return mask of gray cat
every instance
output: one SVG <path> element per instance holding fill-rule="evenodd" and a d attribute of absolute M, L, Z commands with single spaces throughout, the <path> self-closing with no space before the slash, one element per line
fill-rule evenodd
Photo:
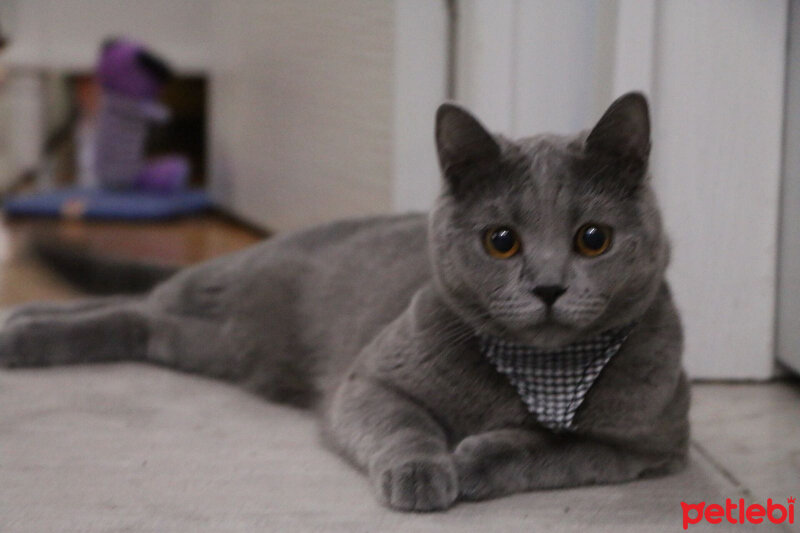
<path fill-rule="evenodd" d="M 641 94 L 630 93 L 615 101 L 592 130 L 573 136 L 542 135 L 514 141 L 487 132 L 468 112 L 452 104 L 441 105 L 436 118 L 436 141 L 445 185 L 430 214 L 344 221 L 271 239 L 256 247 L 180 271 L 144 296 L 107 297 L 60 304 L 35 304 L 16 309 L 0 334 L 0 358 L 5 367 L 126 360 L 145 361 L 234 381 L 273 400 L 317 408 L 327 444 L 367 474 L 379 500 L 394 509 L 420 511 L 444 510 L 459 500 L 481 500 L 521 491 L 599 483 L 616 483 L 674 471 L 685 465 L 688 440 L 688 385 L 680 364 L 683 333 L 664 275 L 670 253 L 647 172 L 650 141 L 647 102 Z"/>

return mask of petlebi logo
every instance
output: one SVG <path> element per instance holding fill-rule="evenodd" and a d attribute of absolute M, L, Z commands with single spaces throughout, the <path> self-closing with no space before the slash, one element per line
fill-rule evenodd
<path fill-rule="evenodd" d="M 744 499 L 740 498 L 737 503 L 726 497 L 724 506 L 719 504 L 707 504 L 703 502 L 692 504 L 681 502 L 683 518 L 683 529 L 687 530 L 690 525 L 700 524 L 703 520 L 710 524 L 719 524 L 726 522 L 733 525 L 742 524 L 760 524 L 764 522 L 775 524 L 795 524 L 795 518 L 794 505 L 797 498 L 789 497 L 786 501 L 786 505 L 774 502 L 772 498 L 768 499 L 766 505 L 755 503 L 746 506 Z"/>

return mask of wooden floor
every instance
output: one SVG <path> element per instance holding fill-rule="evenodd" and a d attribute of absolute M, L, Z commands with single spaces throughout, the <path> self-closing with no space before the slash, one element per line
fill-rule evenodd
<path fill-rule="evenodd" d="M 0 306 L 4 307 L 35 300 L 49 300 L 75 297 L 78 293 L 43 265 L 27 251 L 32 239 L 37 237 L 52 238 L 77 244 L 118 259 L 127 259 L 164 264 L 186 266 L 249 246 L 264 238 L 264 234 L 246 227 L 220 215 L 211 214 L 203 216 L 155 223 L 94 222 L 28 218 L 4 220 L 0 226 Z"/>

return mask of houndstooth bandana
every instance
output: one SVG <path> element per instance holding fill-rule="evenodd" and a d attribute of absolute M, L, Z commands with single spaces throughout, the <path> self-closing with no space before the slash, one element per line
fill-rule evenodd
<path fill-rule="evenodd" d="M 556 349 L 548 350 L 511 342 L 488 336 L 480 336 L 481 351 L 500 372 L 505 375 L 516 389 L 530 412 L 534 413 L 541 424 L 555 431 L 575 430 L 573 422 L 575 414 L 589 390 L 608 362 L 618 352 L 633 328 L 633 324 L 622 328 L 608 331 L 586 341 L 581 341 Z"/>

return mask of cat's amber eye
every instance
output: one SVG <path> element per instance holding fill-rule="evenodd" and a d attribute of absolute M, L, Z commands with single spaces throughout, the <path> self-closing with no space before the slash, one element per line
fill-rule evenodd
<path fill-rule="evenodd" d="M 513 230 L 507 227 L 497 227 L 488 229 L 484 234 L 483 243 L 488 254 L 493 257 L 499 259 L 507 259 L 517 254 L 520 249 L 521 245 L 519 238 Z"/>
<path fill-rule="evenodd" d="M 577 252 L 587 257 L 595 257 L 600 255 L 607 251 L 612 241 L 612 230 L 607 226 L 593 223 L 589 223 L 582 226 L 575 235 L 575 248 Z"/>

